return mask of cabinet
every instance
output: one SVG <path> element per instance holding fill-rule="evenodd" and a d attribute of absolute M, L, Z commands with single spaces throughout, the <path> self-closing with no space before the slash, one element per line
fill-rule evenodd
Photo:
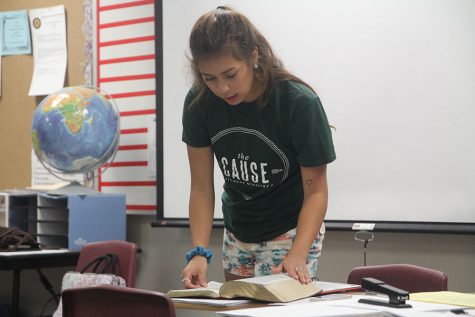
<path fill-rule="evenodd" d="M 84 194 L 53 195 L 44 193 L 27 193 L 9 193 L 6 214 L 6 226 L 11 227 L 17 227 L 36 236 L 38 242 L 44 245 L 65 248 L 72 250 L 80 250 L 85 243 L 106 240 L 126 240 L 126 210 L 124 194 L 109 194 L 101 193 L 84 195 Z"/>

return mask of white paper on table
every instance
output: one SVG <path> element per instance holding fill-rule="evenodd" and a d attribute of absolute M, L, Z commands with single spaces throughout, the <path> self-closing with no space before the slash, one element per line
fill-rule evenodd
<path fill-rule="evenodd" d="M 383 300 L 388 300 L 384 297 L 369 295 L 353 295 L 351 298 L 316 302 L 298 303 L 290 305 L 278 306 L 273 306 L 218 312 L 218 316 L 251 317 L 285 317 L 289 316 L 296 317 L 321 317 L 344 316 L 379 317 L 393 316 L 404 317 L 409 317 L 430 316 L 430 314 L 441 317 L 453 309 L 461 308 L 458 306 L 442 304 L 406 301 L 406 303 L 411 304 L 413 308 L 394 308 L 382 306 L 359 303 L 358 300 L 362 298 L 367 298 Z"/>
<path fill-rule="evenodd" d="M 63 5 L 57 6 L 30 10 L 29 14 L 33 48 L 34 66 L 33 74 L 29 92 L 29 96 L 47 95 L 64 87 L 64 83 L 66 71 L 67 61 L 66 31 L 65 10 Z"/>
<path fill-rule="evenodd" d="M 339 307 L 328 306 L 322 303 L 305 303 L 292 305 L 278 306 L 271 306 L 256 308 L 242 309 L 217 312 L 217 316 L 234 317 L 311 317 L 340 317 L 345 316 L 350 317 L 385 317 L 384 313 L 378 310 L 353 307 L 347 307 L 343 308 Z"/>
<path fill-rule="evenodd" d="M 442 313 L 447 312 L 451 310 L 460 308 L 460 306 L 451 305 L 434 303 L 420 302 L 408 300 L 407 299 L 406 303 L 411 305 L 411 308 L 394 308 L 385 306 L 375 305 L 363 303 L 359 303 L 358 300 L 362 298 L 379 300 L 387 302 L 389 297 L 385 296 L 362 295 L 354 295 L 350 298 L 336 301 L 331 301 L 325 302 L 325 305 L 342 308 L 353 307 L 357 307 L 367 309 L 377 309 L 386 313 L 391 314 L 395 316 L 406 317 L 412 317 L 416 316 L 421 313 L 433 312 L 437 312 Z"/>

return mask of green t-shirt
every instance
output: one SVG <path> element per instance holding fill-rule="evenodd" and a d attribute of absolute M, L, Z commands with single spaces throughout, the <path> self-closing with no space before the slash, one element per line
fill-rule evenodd
<path fill-rule="evenodd" d="M 293 81 L 284 81 L 274 89 L 266 105 L 261 107 L 253 103 L 242 103 L 233 107 L 214 95 L 209 97 L 208 102 L 189 107 L 194 93 L 191 89 L 186 98 L 183 113 L 183 129 L 182 140 L 187 144 L 194 147 L 202 147 L 211 146 L 224 178 L 224 191 L 222 197 L 223 214 L 225 226 L 241 241 L 256 243 L 270 240 L 296 227 L 299 214 L 303 201 L 303 189 L 300 172 L 300 166 L 308 167 L 319 166 L 332 162 L 336 158 L 329 124 L 318 96 L 310 89 L 304 85 Z"/>

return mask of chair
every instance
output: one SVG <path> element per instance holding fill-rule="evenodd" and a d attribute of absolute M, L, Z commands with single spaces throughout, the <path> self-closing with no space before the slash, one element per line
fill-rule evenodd
<path fill-rule="evenodd" d="M 101 285 L 99 286 L 69 289 L 62 292 L 63 305 L 63 317 L 128 317 L 132 316 L 149 317 L 175 317 L 175 308 L 169 297 L 162 293 L 134 288 L 126 287 L 120 287 L 108 285 Z"/>
<path fill-rule="evenodd" d="M 76 271 L 80 271 L 91 261 L 100 256 L 111 253 L 116 255 L 118 261 L 115 274 L 124 278 L 128 287 L 135 287 L 136 277 L 136 262 L 138 249 L 136 244 L 131 242 L 116 240 L 111 240 L 107 241 L 104 241 L 88 243 L 84 245 L 80 252 L 79 258 L 76 267 Z M 90 271 L 94 268 L 89 268 L 86 272 Z"/>
<path fill-rule="evenodd" d="M 355 268 L 350 271 L 347 282 L 350 284 L 357 284 L 361 285 L 362 278 L 369 277 L 375 278 L 384 282 L 389 285 L 408 291 L 409 293 L 435 291 L 447 291 L 448 278 L 447 274 L 443 272 L 429 268 L 407 264 L 389 264 L 387 265 L 383 265 L 360 267 Z"/>

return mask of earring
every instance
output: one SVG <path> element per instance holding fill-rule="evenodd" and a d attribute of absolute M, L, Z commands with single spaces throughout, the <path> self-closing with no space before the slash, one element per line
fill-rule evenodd
<path fill-rule="evenodd" d="M 254 63 L 253 66 L 254 70 L 257 70 L 259 67 L 258 63 Z"/>

